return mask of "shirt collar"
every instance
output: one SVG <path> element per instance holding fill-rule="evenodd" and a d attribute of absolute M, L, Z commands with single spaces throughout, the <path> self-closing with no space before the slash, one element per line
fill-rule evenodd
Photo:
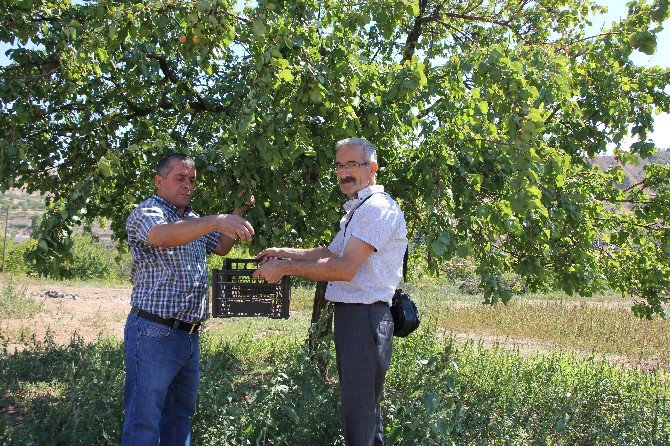
<path fill-rule="evenodd" d="M 161 203 L 176 214 L 180 215 L 177 208 L 172 204 L 168 202 L 164 199 L 156 194 L 155 195 L 154 193 L 153 198 Z M 187 216 L 190 212 L 191 214 L 192 209 L 187 205 L 184 212 L 183 216 Z"/>
<path fill-rule="evenodd" d="M 345 212 L 349 212 L 361 203 L 365 199 L 371 195 L 375 193 L 383 193 L 385 188 L 381 185 L 372 185 L 358 191 L 354 198 L 350 199 L 344 205 Z"/>

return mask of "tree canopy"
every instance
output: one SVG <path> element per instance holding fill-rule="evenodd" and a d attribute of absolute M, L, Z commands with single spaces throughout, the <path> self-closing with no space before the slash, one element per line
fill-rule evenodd
<path fill-rule="evenodd" d="M 433 267 L 454 256 L 473 257 L 487 301 L 506 301 L 513 295 L 505 274 L 510 271 L 522 276 L 532 290 L 558 289 L 586 295 L 608 287 L 639 299 L 635 309 L 640 315 L 662 314 L 670 286 L 670 171 L 667 166 L 647 165 L 645 180 L 624 190 L 615 187 L 623 175 L 620 164 L 603 173 L 588 161 L 614 147 L 621 165 L 656 153 L 649 137 L 655 112 L 670 112 L 670 70 L 634 65 L 628 57 L 635 51 L 653 54 L 662 24 L 668 20 L 668 0 L 631 0 L 626 17 L 600 32 L 590 31 L 589 20 L 604 10 L 589 0 L 381 0 L 370 2 L 343 0 L 258 0 L 241 9 L 231 0 L 68 1 L 7 0 L 0 7 L 0 41 L 9 44 L 9 64 L 0 69 L 0 192 L 15 186 L 48 193 L 49 210 L 37 234 L 39 249 L 34 253 L 45 271 L 57 272 L 60 258 L 67 255 L 72 228 L 98 217 L 110 218 L 116 237 L 124 239 L 124 221 L 132 207 L 152 193 L 154 164 L 161 155 L 178 150 L 195 156 L 200 183 L 192 206 L 202 214 L 225 212 L 233 206 L 238 190 L 252 190 L 258 204 L 246 215 L 258 231 L 252 249 L 275 244 L 313 245 L 332 238 L 343 199 L 332 174 L 335 141 L 345 137 L 362 136 L 378 146 L 381 168 L 378 179 L 401 203 L 417 246 Z M 619 147 L 630 132 L 637 140 L 627 152 Z"/>

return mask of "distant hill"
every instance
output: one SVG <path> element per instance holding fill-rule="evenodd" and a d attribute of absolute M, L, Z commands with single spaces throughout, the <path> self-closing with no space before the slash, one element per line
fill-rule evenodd
<path fill-rule="evenodd" d="M 13 233 L 16 239 L 23 240 L 27 239 L 38 219 L 45 211 L 44 197 L 37 193 L 29 194 L 20 189 L 10 189 L 3 194 L 0 194 L 0 227 L 3 231 L 0 236 L 4 236 L 5 215 L 6 209 L 9 209 L 8 232 Z"/>
<path fill-rule="evenodd" d="M 626 176 L 624 181 L 620 187 L 624 189 L 643 180 L 645 176 L 644 166 L 648 164 L 656 164 L 665 165 L 670 164 L 670 149 L 663 150 L 660 150 L 658 154 L 652 157 L 645 159 L 639 158 L 639 162 L 637 165 L 629 164 L 622 166 Z M 605 171 L 615 165 L 621 164 L 616 160 L 614 156 L 600 156 L 588 161 L 592 164 L 598 166 L 601 170 Z"/>
<path fill-rule="evenodd" d="M 0 238 L 4 236 L 5 225 L 6 209 L 9 209 L 7 229 L 8 234 L 11 234 L 15 241 L 24 241 L 29 238 L 34 228 L 39 222 L 46 209 L 44 201 L 45 197 L 38 193 L 29 194 L 21 189 L 13 188 L 0 195 Z M 111 238 L 111 232 L 106 224 L 101 225 L 96 222 L 93 226 L 92 232 L 102 240 L 109 241 Z M 80 232 L 81 228 L 75 228 L 75 233 Z"/>

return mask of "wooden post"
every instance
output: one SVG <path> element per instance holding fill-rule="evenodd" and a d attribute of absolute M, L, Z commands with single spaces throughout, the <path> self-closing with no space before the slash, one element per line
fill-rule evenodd
<path fill-rule="evenodd" d="M 7 239 L 8 225 L 9 209 L 9 205 L 6 209 L 5 222 L 4 236 L 3 241 L 3 248 L 2 263 L 0 267 L 0 273 L 4 273 L 5 263 L 6 251 Z"/>

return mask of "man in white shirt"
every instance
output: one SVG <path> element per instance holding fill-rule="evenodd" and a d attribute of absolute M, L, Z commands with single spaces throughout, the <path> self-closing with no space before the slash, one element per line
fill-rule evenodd
<path fill-rule="evenodd" d="M 376 150 L 372 144 L 360 138 L 349 138 L 338 142 L 335 167 L 340 188 L 349 198 L 344 207 L 346 213 L 340 223 L 340 230 L 329 246 L 305 249 L 289 248 L 270 248 L 263 251 L 256 257 L 262 261 L 254 276 L 272 283 L 279 281 L 284 275 L 293 275 L 317 281 L 329 281 L 325 298 L 334 303 L 334 335 L 342 401 L 341 419 L 346 446 L 384 446 L 384 440 L 379 401 L 391 359 L 393 324 L 390 307 L 394 291 L 401 281 L 403 257 L 407 246 L 406 226 L 403 214 L 398 205 L 384 190 L 383 186 L 375 185 L 375 175 L 378 169 Z"/>

